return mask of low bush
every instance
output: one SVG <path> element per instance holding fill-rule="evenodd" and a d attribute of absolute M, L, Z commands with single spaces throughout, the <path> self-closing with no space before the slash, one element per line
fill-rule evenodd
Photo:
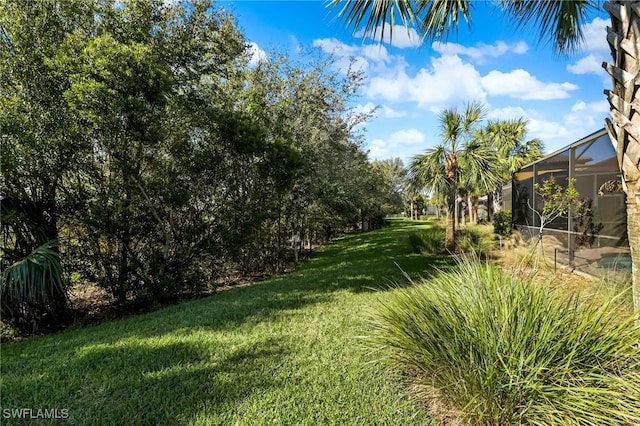
<path fill-rule="evenodd" d="M 504 210 L 500 210 L 495 212 L 493 218 L 494 233 L 501 236 L 506 237 L 510 236 L 512 232 L 512 218 L 511 211 Z"/>
<path fill-rule="evenodd" d="M 456 248 L 459 253 L 472 253 L 479 256 L 485 255 L 495 248 L 495 241 L 493 236 L 486 226 L 468 226 L 467 228 L 458 230 L 456 232 Z"/>
<path fill-rule="evenodd" d="M 439 254 L 443 252 L 445 245 L 445 231 L 438 227 L 434 227 L 427 229 L 422 229 L 409 234 L 409 243 L 413 253 Z"/>
<path fill-rule="evenodd" d="M 533 283 L 531 279 L 516 279 L 487 264 L 463 259 L 455 272 L 438 276 L 423 283 L 386 293 L 369 318 L 371 335 L 367 340 L 391 365 L 408 373 L 419 389 L 435 389 L 443 406 L 453 407 L 467 423 L 487 425 L 526 424 L 541 425 L 557 424 L 568 425 L 623 425 L 640 424 L 640 327 L 630 318 L 622 320 L 612 301 L 603 305 L 588 305 L 575 297 L 563 298 L 545 286 Z"/>

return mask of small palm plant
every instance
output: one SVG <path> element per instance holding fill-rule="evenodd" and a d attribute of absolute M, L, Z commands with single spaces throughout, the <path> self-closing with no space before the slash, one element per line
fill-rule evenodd
<path fill-rule="evenodd" d="M 58 301 L 61 295 L 65 295 L 65 288 L 62 278 L 62 269 L 56 240 L 52 240 L 36 248 L 25 257 L 4 268 L 0 276 L 0 300 L 2 317 L 11 321 L 21 329 L 31 326 L 34 330 L 42 312 L 56 312 L 56 309 L 50 310 L 45 308 Z"/>

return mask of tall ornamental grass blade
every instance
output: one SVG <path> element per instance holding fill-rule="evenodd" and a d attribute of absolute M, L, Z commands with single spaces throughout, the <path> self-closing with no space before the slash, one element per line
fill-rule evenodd
<path fill-rule="evenodd" d="M 569 425 L 610 424 L 640 424 L 640 329 L 633 317 L 622 318 L 614 312 L 615 300 L 600 306 L 583 303 L 578 296 L 565 298 L 528 278 L 515 278 L 488 264 L 462 257 L 456 270 L 384 294 L 369 318 L 370 334 L 366 341 L 393 367 L 405 371 L 417 387 L 435 388 L 445 404 L 452 406 L 470 424 L 558 424 Z"/>

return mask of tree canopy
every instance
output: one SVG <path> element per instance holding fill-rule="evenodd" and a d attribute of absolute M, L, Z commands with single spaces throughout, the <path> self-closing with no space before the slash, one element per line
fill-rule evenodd
<path fill-rule="evenodd" d="M 277 52 L 251 67 L 248 45 L 233 16 L 204 0 L 196 0 L 188 4 L 160 1 L 57 0 L 29 1 L 10 0 L 0 8 L 0 123 L 2 145 L 0 192 L 3 212 L 1 250 L 3 267 L 37 255 L 43 244 L 53 250 L 50 258 L 60 262 L 64 286 L 80 279 L 101 285 L 119 305 L 144 304 L 174 299 L 184 292 L 201 290 L 232 276 L 264 274 L 283 270 L 293 257 L 292 238 L 297 234 L 307 246 L 324 240 L 349 227 L 375 226 L 396 201 L 381 195 L 394 192 L 384 187 L 393 184 L 383 170 L 369 163 L 355 125 L 367 119 L 351 109 L 363 77 L 357 72 L 340 73 L 330 57 L 311 51 L 295 61 Z M 65 292 L 56 290 L 45 299 L 27 300 L 13 297 L 2 280 L 2 317 L 24 327 L 42 319 L 56 300 L 65 305 Z"/>

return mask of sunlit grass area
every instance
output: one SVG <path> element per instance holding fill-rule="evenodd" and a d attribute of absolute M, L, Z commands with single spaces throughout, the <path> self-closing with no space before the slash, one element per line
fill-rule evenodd
<path fill-rule="evenodd" d="M 371 362 L 371 356 L 359 338 L 365 326 L 363 315 L 383 293 L 374 293 L 372 289 L 386 288 L 388 283 L 402 280 L 403 271 L 412 276 L 427 276 L 437 268 L 445 269 L 452 265 L 447 257 L 413 255 L 407 241 L 410 233 L 422 224 L 399 222 L 381 231 L 348 236 L 323 250 L 293 273 L 144 315 L 2 345 L 1 385 L 1 409 L 66 409 L 72 424 L 251 424 L 385 424 L 402 425 L 431 424 L 420 403 L 411 398 L 385 367 Z M 2 424 L 20 424 L 19 420 L 2 418 Z"/>

